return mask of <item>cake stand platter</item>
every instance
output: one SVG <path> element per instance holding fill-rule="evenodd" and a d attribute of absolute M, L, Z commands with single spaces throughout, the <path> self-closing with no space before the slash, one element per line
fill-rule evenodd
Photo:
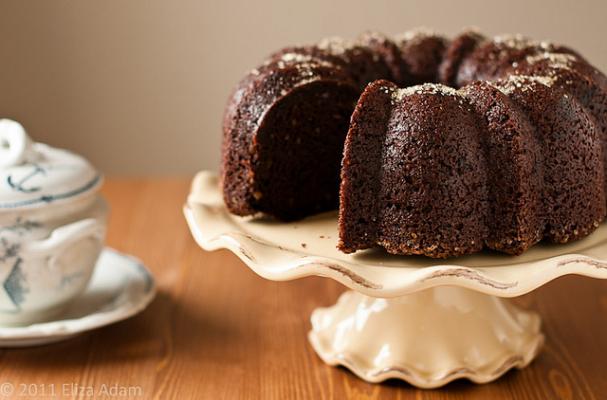
<path fill-rule="evenodd" d="M 317 309 L 312 313 L 309 340 L 320 357 L 329 365 L 343 365 L 368 382 L 379 382 L 391 378 L 401 379 L 421 388 L 436 388 L 458 378 L 466 378 L 479 384 L 494 380 L 513 367 L 522 368 L 529 364 L 538 353 L 544 340 L 540 327 L 540 318 L 536 313 L 520 309 L 504 299 L 525 294 L 560 276 L 571 274 L 607 279 L 607 225 L 603 224 L 591 235 L 583 240 L 565 245 L 537 245 L 523 255 L 517 257 L 488 252 L 445 260 L 437 260 L 414 256 L 393 256 L 379 250 L 370 250 L 347 255 L 336 250 L 337 234 L 336 212 L 327 213 L 292 223 L 282 223 L 261 217 L 239 217 L 231 215 L 224 206 L 216 174 L 201 171 L 195 178 L 184 211 L 195 240 L 205 250 L 229 249 L 257 274 L 271 280 L 289 280 L 309 276 L 327 276 L 350 288 L 332 307 Z"/>

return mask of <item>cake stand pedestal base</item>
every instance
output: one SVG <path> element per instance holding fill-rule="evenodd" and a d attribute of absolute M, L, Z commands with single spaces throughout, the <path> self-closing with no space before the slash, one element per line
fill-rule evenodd
<path fill-rule="evenodd" d="M 328 364 L 345 366 L 361 378 L 370 382 L 378 382 L 391 378 L 402 379 L 418 387 L 427 388 L 439 387 L 455 379 L 466 378 L 478 383 L 485 383 L 496 379 L 512 367 L 523 368 L 536 356 L 544 340 L 540 327 L 540 319 L 537 314 L 519 309 L 506 300 L 459 287 L 441 286 L 394 298 L 374 298 L 352 291 L 345 292 L 334 306 L 316 309 L 311 316 L 312 329 L 308 337 L 318 355 Z"/>

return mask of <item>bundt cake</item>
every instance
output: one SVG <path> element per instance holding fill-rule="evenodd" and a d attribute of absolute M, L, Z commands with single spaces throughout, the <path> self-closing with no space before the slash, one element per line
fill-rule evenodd
<path fill-rule="evenodd" d="M 225 113 L 221 181 L 226 207 L 237 216 L 264 213 L 282 220 L 292 220 L 339 207 L 339 249 L 347 253 L 380 245 L 391 253 L 446 257 L 468 254 L 487 248 L 518 255 L 540 240 L 563 243 L 589 235 L 604 220 L 607 210 L 607 78 L 572 49 L 551 43 L 534 41 L 517 35 L 489 39 L 474 31 L 465 31 L 451 40 L 426 30 L 416 30 L 392 39 L 377 33 L 366 33 L 353 42 L 330 38 L 316 45 L 290 47 L 271 55 L 265 63 L 245 76 L 232 95 Z"/>

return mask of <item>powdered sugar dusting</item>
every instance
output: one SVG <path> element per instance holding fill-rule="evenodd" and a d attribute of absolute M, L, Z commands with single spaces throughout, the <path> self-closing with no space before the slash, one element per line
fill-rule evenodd
<path fill-rule="evenodd" d="M 553 51 L 555 47 L 553 43 L 545 40 L 540 41 L 534 40 L 520 34 L 502 34 L 494 37 L 493 42 L 499 45 L 502 45 L 511 49 L 518 50 L 523 50 L 530 47 L 542 49 L 545 52 L 549 52 Z"/>
<path fill-rule="evenodd" d="M 380 42 L 388 41 L 389 39 L 388 37 L 381 33 L 377 31 L 367 31 L 362 34 L 359 37 L 358 41 L 364 44 L 365 43 L 373 41 Z"/>
<path fill-rule="evenodd" d="M 573 64 L 577 59 L 576 57 L 570 54 L 548 52 L 544 52 L 536 55 L 528 56 L 526 59 L 527 63 L 532 65 L 542 61 L 548 61 L 551 67 L 556 68 L 570 70 Z"/>
<path fill-rule="evenodd" d="M 395 87 L 389 86 L 382 86 L 378 89 L 381 91 L 387 94 L 392 94 L 397 90 Z"/>
<path fill-rule="evenodd" d="M 497 85 L 498 89 L 505 94 L 509 95 L 516 91 L 525 92 L 533 89 L 534 83 L 540 84 L 547 87 L 552 87 L 556 80 L 556 78 L 549 76 L 540 76 L 518 75 L 510 75 L 506 80 L 502 81 L 501 80 L 501 84 Z"/>
<path fill-rule="evenodd" d="M 467 26 L 461 31 L 460 35 L 469 34 L 478 35 L 482 35 L 480 28 L 477 26 Z"/>
<path fill-rule="evenodd" d="M 414 29 L 410 30 L 395 36 L 395 41 L 400 42 L 408 42 L 430 37 L 436 37 L 440 35 L 437 32 L 429 28 L 425 27 L 421 27 Z"/>
<path fill-rule="evenodd" d="M 318 44 L 317 47 L 322 50 L 327 51 L 329 54 L 337 56 L 342 55 L 348 51 L 355 47 L 355 43 L 351 41 L 344 39 L 340 37 L 332 37 L 321 40 Z"/>
<path fill-rule="evenodd" d="M 302 76 L 300 80 L 299 80 L 294 84 L 292 88 L 284 88 L 280 90 L 279 94 L 281 97 L 287 95 L 294 87 L 301 86 L 320 80 L 320 77 L 317 76 L 313 74 L 312 74 L 308 76 Z"/>
<path fill-rule="evenodd" d="M 392 92 L 392 99 L 395 101 L 400 101 L 404 98 L 416 94 L 427 94 L 449 96 L 461 96 L 461 94 L 455 89 L 451 87 L 440 84 L 426 83 L 425 84 L 408 87 L 407 88 L 397 89 Z"/>
<path fill-rule="evenodd" d="M 303 54 L 288 52 L 290 53 L 285 53 L 281 55 L 280 60 L 284 61 L 285 62 L 308 62 L 312 60 L 312 56 Z"/>
<path fill-rule="evenodd" d="M 513 49 L 522 50 L 530 47 L 539 45 L 539 43 L 519 34 L 511 35 L 513 34 L 504 34 L 497 36 L 493 39 L 494 43 Z"/>
<path fill-rule="evenodd" d="M 294 67 L 300 70 L 311 70 L 320 66 L 325 67 L 334 67 L 334 65 L 328 61 L 315 57 L 311 55 L 291 52 L 283 53 L 278 59 L 271 59 L 265 62 L 265 66 L 270 65 L 278 69 L 283 69 L 289 67 Z M 259 74 L 258 70 L 257 74 Z"/>
<path fill-rule="evenodd" d="M 543 40 L 539 42 L 539 47 L 546 51 L 550 51 L 554 50 L 554 44 L 551 42 Z"/>

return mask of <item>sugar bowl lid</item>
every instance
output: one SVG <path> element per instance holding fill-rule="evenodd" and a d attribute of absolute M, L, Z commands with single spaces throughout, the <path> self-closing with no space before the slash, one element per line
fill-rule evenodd
<path fill-rule="evenodd" d="M 68 151 L 54 148 L 40 143 L 32 143 L 22 125 L 15 121 L 7 119 L 0 119 L 0 211 L 10 209 L 41 207 L 56 202 L 73 200 L 97 190 L 101 186 L 102 177 L 87 160 Z"/>

